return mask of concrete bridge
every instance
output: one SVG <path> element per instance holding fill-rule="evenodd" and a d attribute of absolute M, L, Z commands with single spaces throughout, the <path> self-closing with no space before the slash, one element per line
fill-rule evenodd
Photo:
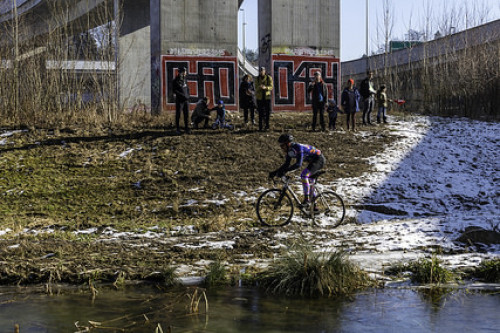
<path fill-rule="evenodd" d="M 187 67 L 188 79 L 193 102 L 204 96 L 209 96 L 213 100 L 224 99 L 228 109 L 237 109 L 238 101 L 237 91 L 239 79 L 238 68 L 237 28 L 238 10 L 243 0 L 70 0 L 60 2 L 66 6 L 65 16 L 52 18 L 50 7 L 55 2 L 46 0 L 2 0 L 0 4 L 0 24 L 5 25 L 21 16 L 30 23 L 30 31 L 24 38 L 41 35 L 55 27 L 83 20 L 104 7 L 109 12 L 113 12 L 120 29 L 117 37 L 118 53 L 116 64 L 120 105 L 125 108 L 131 107 L 137 103 L 148 105 L 156 113 L 174 108 L 171 83 L 179 67 Z M 265 66 L 274 79 L 274 88 L 273 102 L 275 110 L 304 110 L 310 108 L 310 98 L 306 93 L 307 83 L 311 80 L 314 71 L 320 69 L 333 97 L 338 95 L 340 74 L 340 0 L 258 0 L 259 12 L 259 66 Z"/>

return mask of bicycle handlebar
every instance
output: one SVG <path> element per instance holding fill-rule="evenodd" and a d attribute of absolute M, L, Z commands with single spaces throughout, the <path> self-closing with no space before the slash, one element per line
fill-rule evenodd
<path fill-rule="evenodd" d="M 271 178 L 272 182 L 275 184 L 277 184 L 280 180 L 283 183 L 287 184 L 290 181 L 291 177 L 286 175 L 282 175 L 284 176 L 276 177 Z"/>

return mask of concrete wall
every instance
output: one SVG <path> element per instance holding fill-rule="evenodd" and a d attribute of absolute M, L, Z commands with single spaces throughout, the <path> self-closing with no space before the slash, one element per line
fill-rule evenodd
<path fill-rule="evenodd" d="M 492 50 L 500 55 L 500 19 L 483 25 L 417 45 L 411 48 L 399 50 L 386 54 L 381 54 L 342 63 L 342 81 L 344 85 L 349 78 L 353 78 L 357 87 L 366 76 L 366 71 L 370 68 L 374 73 L 374 82 L 377 89 L 383 82 L 387 87 L 387 95 L 396 98 L 406 100 L 405 107 L 415 111 L 438 112 L 442 115 L 456 114 L 465 115 L 464 108 L 486 113 L 490 111 L 479 111 L 478 103 L 492 99 L 484 96 L 489 93 L 499 99 L 500 91 L 491 93 L 486 89 L 481 89 L 476 98 L 471 98 L 469 94 L 480 86 L 481 82 L 488 82 L 487 87 L 498 87 L 498 61 L 499 57 L 487 51 Z M 475 82 L 474 77 L 482 77 L 476 85 L 466 86 L 471 82 Z M 496 100 L 489 105 L 496 105 L 490 109 L 498 110 Z M 476 104 L 472 106 L 466 104 L 472 102 Z M 495 115 L 491 111 L 488 116 Z"/>
<path fill-rule="evenodd" d="M 185 54 L 187 55 L 213 53 L 211 50 L 223 50 L 229 54 L 236 56 L 237 44 L 237 17 L 238 9 L 236 1 L 224 0 L 161 0 L 162 22 L 162 49 L 165 54 Z"/>
<path fill-rule="evenodd" d="M 151 56 L 150 45 L 150 0 L 135 0 L 133 1 L 123 1 L 121 5 L 121 13 L 122 21 L 120 29 L 120 34 L 118 42 L 118 66 L 119 106 L 126 108 L 132 108 L 141 104 L 151 105 L 151 69 L 150 60 Z"/>
<path fill-rule="evenodd" d="M 227 0 L 161 0 L 161 50 L 162 56 L 160 64 L 162 93 L 161 91 L 162 110 L 173 110 L 175 106 L 171 83 L 176 74 L 179 67 L 186 67 L 188 71 L 187 77 L 192 103 L 205 96 L 213 100 L 224 100 L 227 110 L 236 110 L 238 81 L 237 74 L 237 26 L 238 2 Z"/>
<path fill-rule="evenodd" d="M 237 34 L 238 1 L 226 0 L 139 0 L 123 2 L 123 21 L 120 40 L 119 76 L 121 105 L 129 108 L 142 103 L 150 105 L 154 113 L 176 108 L 172 88 L 172 81 L 180 67 L 186 67 L 188 71 L 187 78 L 193 105 L 200 97 L 208 96 L 212 101 L 223 100 L 228 110 L 236 110 L 238 85 Z M 306 90 L 315 70 L 321 70 L 329 87 L 330 97 L 338 97 L 339 84 L 340 20 L 340 0 L 259 0 L 260 65 L 265 66 L 273 77 L 275 83 L 273 106 L 275 110 L 310 110 L 311 99 Z"/>
<path fill-rule="evenodd" d="M 340 0 L 259 0 L 259 36 L 260 44 L 259 65 L 266 67 L 273 77 L 274 89 L 273 110 L 292 110 L 303 111 L 311 109 L 311 99 L 307 91 L 308 84 L 312 79 L 315 71 L 321 70 L 324 81 L 328 84 L 330 98 L 338 99 L 340 84 L 340 62 L 338 58 L 340 51 Z"/>
<path fill-rule="evenodd" d="M 310 0 L 306 1 L 294 0 L 272 0 L 272 21 L 278 23 L 273 25 L 273 53 L 299 54 L 318 55 L 329 55 L 338 57 L 340 53 L 340 0 Z"/>

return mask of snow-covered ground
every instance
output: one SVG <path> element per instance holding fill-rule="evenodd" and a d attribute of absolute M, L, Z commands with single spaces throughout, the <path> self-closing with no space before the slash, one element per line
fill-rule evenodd
<path fill-rule="evenodd" d="M 499 257 L 500 253 L 500 244 L 486 245 L 479 248 L 455 242 L 466 227 L 475 226 L 488 230 L 500 231 L 499 207 L 500 199 L 500 125 L 496 123 L 476 121 L 465 119 L 415 117 L 412 122 L 392 123 L 391 128 L 403 138 L 387 149 L 381 154 L 370 159 L 374 171 L 355 179 L 344 179 L 334 187 L 349 203 L 358 203 L 359 210 L 351 210 L 348 215 L 356 217 L 361 226 L 350 225 L 344 226 L 333 232 L 330 242 L 337 246 L 342 243 L 362 249 L 358 251 L 353 250 L 353 258 L 364 265 L 380 271 L 381 266 L 396 261 L 412 259 L 429 253 L 432 248 L 443 252 L 442 259 L 452 267 L 477 265 L 483 258 Z M 337 238 L 336 232 L 342 232 L 355 237 L 349 243 L 341 235 Z"/>

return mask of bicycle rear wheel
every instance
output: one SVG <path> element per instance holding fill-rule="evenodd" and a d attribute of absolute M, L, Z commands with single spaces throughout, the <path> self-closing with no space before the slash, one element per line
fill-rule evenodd
<path fill-rule="evenodd" d="M 332 191 L 324 191 L 315 198 L 313 202 L 315 210 L 314 224 L 321 226 L 336 227 L 340 225 L 343 221 L 345 216 L 345 207 L 342 199 L 339 195 Z"/>
<path fill-rule="evenodd" d="M 262 194 L 257 200 L 256 209 L 257 215 L 259 220 L 263 225 L 272 227 L 283 226 L 289 223 L 293 215 L 293 202 L 289 195 L 281 190 L 277 189 L 269 189 Z"/>

